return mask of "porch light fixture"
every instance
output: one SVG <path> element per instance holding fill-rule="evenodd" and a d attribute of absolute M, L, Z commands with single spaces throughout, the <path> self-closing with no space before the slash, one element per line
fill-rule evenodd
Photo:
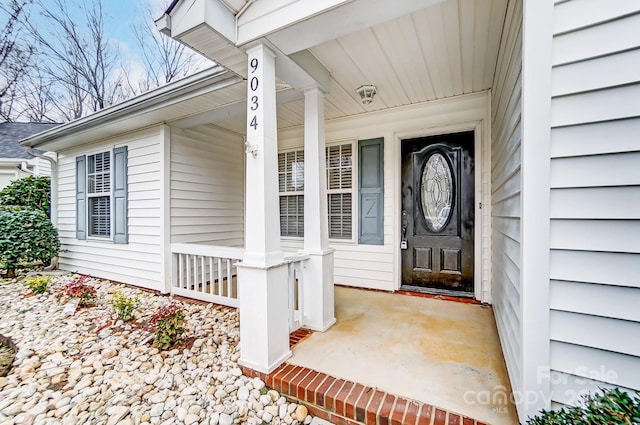
<path fill-rule="evenodd" d="M 370 104 L 373 100 L 374 95 L 377 93 L 376 87 L 373 85 L 361 85 L 356 91 L 360 96 L 363 104 Z"/>

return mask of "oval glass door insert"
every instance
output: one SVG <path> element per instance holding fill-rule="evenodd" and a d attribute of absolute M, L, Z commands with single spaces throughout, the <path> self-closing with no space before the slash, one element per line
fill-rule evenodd
<path fill-rule="evenodd" d="M 454 188 L 453 173 L 448 162 L 441 153 L 435 152 L 428 159 L 424 167 L 421 180 L 421 189 L 420 187 L 422 209 L 426 222 L 430 230 L 436 232 L 440 231 L 445 227 L 449 220 L 453 210 L 453 196 Z"/>

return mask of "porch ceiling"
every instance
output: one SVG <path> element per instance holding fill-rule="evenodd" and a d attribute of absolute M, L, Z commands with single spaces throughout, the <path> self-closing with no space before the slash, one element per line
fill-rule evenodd
<path fill-rule="evenodd" d="M 325 100 L 325 115 L 327 120 L 481 91 L 492 87 L 499 45 L 504 22 L 507 0 L 446 0 L 413 13 L 334 39 L 308 49 L 331 74 L 331 90 Z M 241 73 L 246 69 L 246 56 L 237 49 L 209 41 L 207 55 Z M 303 125 L 303 99 L 278 106 L 278 127 L 282 128 Z M 364 106 L 355 90 L 363 84 L 375 84 L 378 93 L 371 104 Z M 244 115 L 219 125 L 234 131 L 245 132 Z M 231 48 L 237 53 L 231 54 Z"/>

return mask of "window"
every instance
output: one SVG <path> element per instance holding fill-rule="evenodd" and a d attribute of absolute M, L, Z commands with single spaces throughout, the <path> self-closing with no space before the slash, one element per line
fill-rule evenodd
<path fill-rule="evenodd" d="M 88 221 L 88 236 L 110 237 L 111 233 L 111 170 L 111 161 L 110 152 L 104 152 L 88 156 L 87 175 Z"/>
<path fill-rule="evenodd" d="M 353 143 L 346 144 L 327 146 L 326 151 L 327 195 L 329 223 L 329 239 L 353 239 L 353 201 L 354 197 L 353 170 Z M 280 224 L 281 236 L 304 237 L 304 150 L 297 151 L 281 152 L 278 157 L 280 202 Z"/>
<path fill-rule="evenodd" d="M 353 148 L 351 143 L 331 146 L 326 147 L 328 215 L 329 221 L 328 225 L 329 229 L 329 238 L 334 239 L 352 239 L 353 229 Z"/>
<path fill-rule="evenodd" d="M 278 154 L 279 183 L 280 201 L 280 224 L 281 236 L 296 237 L 303 237 L 304 231 L 304 150 L 284 152 Z"/>
<path fill-rule="evenodd" d="M 128 238 L 127 151 L 127 146 L 122 146 L 109 151 L 76 157 L 76 238 L 82 240 L 88 237 L 111 239 L 116 243 L 128 243 Z"/>

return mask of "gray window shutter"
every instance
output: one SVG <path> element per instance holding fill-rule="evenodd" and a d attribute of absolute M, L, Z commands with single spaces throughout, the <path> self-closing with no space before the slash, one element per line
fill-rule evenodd
<path fill-rule="evenodd" d="M 128 221 L 127 217 L 128 213 L 127 184 L 127 146 L 114 148 L 113 175 L 113 200 L 114 206 L 113 210 L 114 216 L 114 242 L 124 244 L 128 243 Z"/>
<path fill-rule="evenodd" d="M 87 224 L 86 216 L 87 212 L 86 203 L 86 156 L 83 155 L 76 157 L 76 238 L 79 240 L 86 240 L 86 222 Z"/>
<path fill-rule="evenodd" d="M 384 151 L 383 138 L 364 140 L 358 142 L 359 156 L 358 158 L 359 164 L 358 194 L 359 198 L 359 232 L 358 243 L 363 244 L 376 244 L 380 245 L 384 244 L 383 193 L 384 180 L 383 177 L 383 155 Z"/>

